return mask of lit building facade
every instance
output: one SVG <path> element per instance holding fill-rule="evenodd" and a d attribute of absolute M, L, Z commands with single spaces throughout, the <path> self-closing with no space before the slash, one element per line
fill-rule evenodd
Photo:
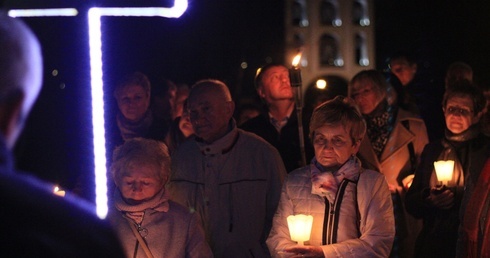
<path fill-rule="evenodd" d="M 372 0 L 288 0 L 286 6 L 285 24 L 286 48 L 285 59 L 288 64 L 298 52 L 302 51 L 301 67 L 303 82 L 303 91 L 316 84 L 317 79 L 325 79 L 327 83 L 325 88 L 329 88 L 329 81 L 342 81 L 346 83 L 358 72 L 365 69 L 374 69 L 375 63 L 374 13 Z"/>

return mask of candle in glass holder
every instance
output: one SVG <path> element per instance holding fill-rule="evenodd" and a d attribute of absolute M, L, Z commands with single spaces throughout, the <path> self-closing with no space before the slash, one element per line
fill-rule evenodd
<path fill-rule="evenodd" d="M 434 166 L 437 178 L 437 180 L 441 182 L 445 185 L 449 181 L 452 179 L 453 175 L 454 164 L 454 160 L 440 160 L 434 162 Z"/>
<path fill-rule="evenodd" d="M 304 245 L 304 241 L 308 241 L 310 238 L 311 231 L 313 220 L 313 216 L 311 215 L 298 214 L 296 215 L 291 215 L 287 217 L 288 226 L 290 233 L 291 238 L 293 241 L 297 241 L 299 245 Z"/>

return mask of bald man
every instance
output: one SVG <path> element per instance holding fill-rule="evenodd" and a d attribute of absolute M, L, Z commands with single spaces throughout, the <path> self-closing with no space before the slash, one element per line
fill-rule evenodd
<path fill-rule="evenodd" d="M 205 229 L 206 237 L 216 257 L 270 257 L 265 243 L 280 196 L 281 185 L 286 173 L 284 165 L 278 152 L 274 147 L 256 135 L 237 128 L 236 123 L 232 117 L 235 106 L 227 87 L 223 82 L 216 80 L 205 80 L 196 83 L 191 89 L 188 101 L 188 107 L 190 118 L 196 137 L 182 144 L 172 157 L 172 174 L 169 188 L 173 199 L 189 208 L 190 212 L 197 212 Z"/>
<path fill-rule="evenodd" d="M 52 193 L 52 186 L 14 170 L 11 151 L 22 129 L 24 122 L 34 103 L 41 89 L 42 77 L 42 58 L 39 42 L 29 28 L 19 20 L 9 17 L 4 13 L 0 13 L 0 177 L 0 252 L 3 257 L 123 257 L 118 240 L 107 223 L 97 218 L 92 207 L 83 201 L 69 195 L 63 198 L 57 196 Z"/>

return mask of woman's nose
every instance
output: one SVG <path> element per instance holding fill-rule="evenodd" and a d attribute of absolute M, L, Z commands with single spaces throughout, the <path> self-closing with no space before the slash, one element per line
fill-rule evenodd
<path fill-rule="evenodd" d="M 135 192 L 140 192 L 142 190 L 141 185 L 140 183 L 134 183 L 132 186 L 132 190 Z"/>

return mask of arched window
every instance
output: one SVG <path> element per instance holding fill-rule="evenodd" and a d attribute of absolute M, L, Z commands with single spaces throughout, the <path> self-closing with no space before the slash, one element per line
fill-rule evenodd
<path fill-rule="evenodd" d="M 303 27 L 307 27 L 309 24 L 307 16 L 306 7 L 306 1 L 304 0 L 295 0 L 292 5 L 292 11 L 291 9 L 292 17 L 292 22 L 293 26 Z"/>
<path fill-rule="evenodd" d="M 330 0 L 323 0 L 320 5 L 320 22 L 322 25 L 337 26 L 335 27 L 341 26 L 342 22 L 339 16 L 338 8 L 338 4 L 336 1 Z"/>
<path fill-rule="evenodd" d="M 339 46 L 337 38 L 332 35 L 328 34 L 323 34 L 320 39 L 319 49 L 320 57 L 320 65 L 323 66 L 343 66 L 343 60 L 340 54 Z"/>
<path fill-rule="evenodd" d="M 370 62 L 368 57 L 366 39 L 364 35 L 360 33 L 359 33 L 355 35 L 354 43 L 355 41 L 355 61 L 358 65 L 363 66 L 368 66 Z"/>
<path fill-rule="evenodd" d="M 368 16 L 367 8 L 367 4 L 365 0 L 358 0 L 353 2 L 352 9 L 352 23 L 356 25 L 367 26 L 371 25 L 370 24 L 370 20 Z"/>

